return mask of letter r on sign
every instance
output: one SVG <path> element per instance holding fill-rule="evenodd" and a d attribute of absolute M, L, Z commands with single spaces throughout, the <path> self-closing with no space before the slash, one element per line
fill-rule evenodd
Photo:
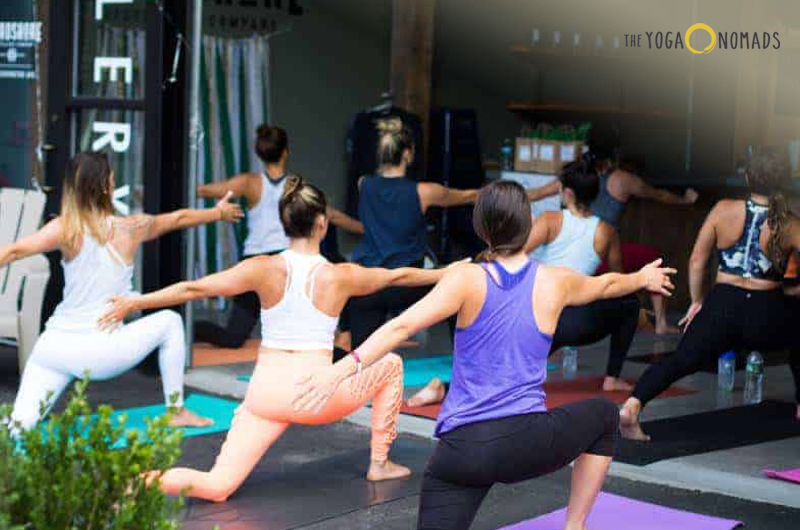
<path fill-rule="evenodd" d="M 127 123 L 101 122 L 95 122 L 92 127 L 92 131 L 101 135 L 92 142 L 92 151 L 99 151 L 109 144 L 114 152 L 125 152 L 129 149 L 131 141 L 131 125 Z"/>

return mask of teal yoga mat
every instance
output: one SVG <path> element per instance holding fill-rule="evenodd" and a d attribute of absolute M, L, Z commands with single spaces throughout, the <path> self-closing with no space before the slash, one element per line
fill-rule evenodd
<path fill-rule="evenodd" d="M 404 385 L 408 387 L 424 386 L 435 377 L 444 382 L 450 382 L 452 370 L 453 355 L 446 355 L 440 356 L 409 359 L 404 359 Z M 236 379 L 246 382 L 250 382 L 250 375 L 241 375 Z M 548 365 L 548 372 L 560 369 L 555 365 Z"/>
<path fill-rule="evenodd" d="M 230 427 L 235 409 L 239 406 L 239 402 L 212 396 L 197 394 L 191 394 L 185 400 L 185 406 L 194 412 L 205 417 L 211 418 L 214 422 L 211 426 L 198 428 L 182 428 L 184 438 L 216 433 L 227 431 Z M 146 419 L 156 417 L 166 413 L 165 404 L 154 405 L 115 410 L 112 415 L 112 421 L 117 422 L 122 413 L 127 415 L 125 426 L 126 431 L 136 430 L 140 433 L 140 437 L 144 438 L 146 434 Z M 114 448 L 121 449 L 127 445 L 125 438 L 119 440 L 114 444 Z"/>

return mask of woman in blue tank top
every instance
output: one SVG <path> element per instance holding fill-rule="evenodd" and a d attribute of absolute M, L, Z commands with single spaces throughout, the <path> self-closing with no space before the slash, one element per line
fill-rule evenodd
<path fill-rule="evenodd" d="M 361 242 L 354 252 L 353 261 L 364 267 L 396 268 L 409 266 L 422 267 L 427 247 L 427 235 L 425 215 L 429 208 L 458 206 L 474 202 L 478 191 L 452 189 L 430 182 L 416 182 L 407 177 L 406 173 L 415 156 L 412 134 L 399 118 L 382 120 L 378 125 L 380 136 L 377 156 L 378 170 L 376 175 L 364 177 L 360 180 L 359 217 L 365 229 Z M 353 299 L 346 310 L 351 329 L 353 346 L 359 345 L 392 315 L 406 309 L 425 295 L 431 288 L 393 288 L 368 296 Z"/>
<path fill-rule="evenodd" d="M 567 269 L 545 267 L 531 261 L 523 249 L 531 228 L 531 216 L 524 189 L 518 184 L 501 180 L 482 189 L 473 215 L 476 232 L 490 247 L 484 263 L 454 266 L 425 298 L 381 328 L 348 357 L 312 377 L 298 389 L 295 405 L 299 410 L 318 410 L 346 377 L 379 360 L 415 332 L 458 314 L 452 386 L 437 422 L 436 433 L 441 440 L 430 461 L 423 481 L 417 529 L 468 529 L 484 497 L 495 483 L 514 483 L 557 471 L 577 458 L 565 530 L 585 530 L 586 519 L 603 482 L 615 449 L 619 422 L 617 406 L 604 398 L 584 401 L 547 411 L 544 390 L 547 356 L 561 311 L 567 306 L 582 305 L 603 298 L 618 297 L 643 289 L 669 295 L 672 287 L 669 277 L 675 270 L 660 268 L 660 260 L 633 274 L 610 274 L 589 278 Z"/>

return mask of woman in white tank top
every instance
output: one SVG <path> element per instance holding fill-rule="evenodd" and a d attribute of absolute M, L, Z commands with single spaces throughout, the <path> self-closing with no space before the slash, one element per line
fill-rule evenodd
<path fill-rule="evenodd" d="M 131 293 L 134 255 L 141 243 L 155 239 L 168 232 L 220 220 L 237 220 L 242 214 L 240 208 L 224 199 L 213 208 L 202 210 L 182 210 L 156 216 L 136 215 L 129 218 L 114 217 L 111 198 L 114 188 L 114 175 L 104 154 L 81 153 L 69 162 L 64 185 L 61 215 L 33 235 L 0 249 L 0 267 L 32 255 L 57 250 L 62 251 L 65 279 L 64 296 L 36 343 L 26 366 L 15 402 L 12 417 L 24 429 L 32 428 L 40 419 L 42 403 L 49 408 L 73 379 L 83 377 L 87 370 L 91 379 L 102 380 L 115 377 L 137 365 L 154 349 L 159 348 L 159 362 L 166 404 L 178 407 L 172 418 L 173 426 L 201 426 L 211 423 L 183 407 L 183 383 L 185 348 L 182 319 L 177 313 L 165 310 L 123 325 L 111 333 L 101 331 L 98 323 L 111 297 Z"/>
<path fill-rule="evenodd" d="M 288 248 L 289 241 L 279 217 L 279 201 L 283 194 L 288 175 L 287 170 L 289 152 L 287 132 L 283 129 L 263 124 L 256 131 L 255 151 L 264 164 L 264 171 L 240 174 L 228 180 L 198 187 L 198 197 L 220 199 L 230 192 L 235 199 L 244 198 L 247 204 L 247 236 L 243 244 L 242 261 L 256 256 L 277 254 Z M 251 334 L 258 320 L 259 302 L 254 293 L 249 292 L 234 297 L 227 325 L 223 327 L 211 322 L 201 321 L 194 324 L 195 341 L 208 343 L 225 348 L 240 348 Z M 328 217 L 332 223 L 354 233 L 363 234 L 363 225 L 336 209 L 328 207 Z"/>
<path fill-rule="evenodd" d="M 406 477 L 411 471 L 388 460 L 389 449 L 396 435 L 396 423 L 402 401 L 403 379 L 402 362 L 399 356 L 392 355 L 346 379 L 324 408 L 304 412 L 296 410 L 293 401 L 296 387 L 311 375 L 332 365 L 334 335 L 339 315 L 350 297 L 367 295 L 388 287 L 431 285 L 439 280 L 444 271 L 403 268 L 396 269 L 364 268 L 351 264 L 330 265 L 320 254 L 320 244 L 328 228 L 325 196 L 321 191 L 297 177 L 289 177 L 280 203 L 281 221 L 290 239 L 289 249 L 279 255 L 252 258 L 227 271 L 192 282 L 183 282 L 150 294 L 130 298 L 118 297 L 103 322 L 112 326 L 133 311 L 163 307 L 203 298 L 254 292 L 260 301 L 263 334 L 260 355 L 246 395 L 213 467 L 209 472 L 180 468 L 169 470 L 159 478 L 162 490 L 173 495 L 188 489 L 188 495 L 219 502 L 226 500 L 241 485 L 261 457 L 292 423 L 317 424 L 338 421 L 361 407 L 369 400 L 373 400 L 371 458 L 367 479 L 375 481 Z M 358 356 L 351 354 L 349 362 L 361 365 Z"/>

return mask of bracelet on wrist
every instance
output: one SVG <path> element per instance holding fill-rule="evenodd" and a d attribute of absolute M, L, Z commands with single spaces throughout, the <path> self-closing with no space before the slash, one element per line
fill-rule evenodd
<path fill-rule="evenodd" d="M 359 355 L 358 355 L 357 351 L 353 350 L 349 355 L 355 360 L 356 364 L 356 374 L 354 375 L 360 375 L 360 374 L 362 370 L 362 362 Z"/>

